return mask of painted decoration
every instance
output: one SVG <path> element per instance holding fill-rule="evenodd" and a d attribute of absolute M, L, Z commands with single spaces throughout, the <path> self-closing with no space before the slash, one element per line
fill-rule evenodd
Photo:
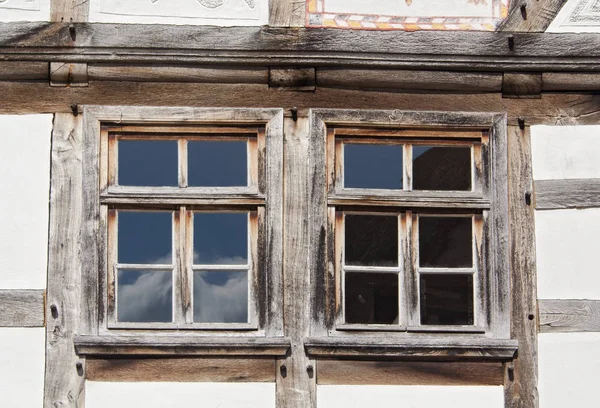
<path fill-rule="evenodd" d="M 390 30 L 468 30 L 493 31 L 508 14 L 509 0 L 381 0 L 369 2 L 362 0 L 307 0 L 307 27 L 331 27 L 357 29 Z"/>
<path fill-rule="evenodd" d="M 259 0 L 129 0 L 125 1 L 121 0 L 95 0 L 96 6 L 92 8 L 96 10 L 101 14 L 129 16 L 143 16 L 189 18 L 224 19 L 234 19 L 255 20 L 259 19 Z"/>
<path fill-rule="evenodd" d="M 600 32 L 600 0 L 569 0 L 561 10 L 550 26 L 548 27 L 547 32 Z"/>
<path fill-rule="evenodd" d="M 40 0 L 0 0 L 0 9 L 4 9 L 23 10 L 35 11 L 40 10 Z"/>

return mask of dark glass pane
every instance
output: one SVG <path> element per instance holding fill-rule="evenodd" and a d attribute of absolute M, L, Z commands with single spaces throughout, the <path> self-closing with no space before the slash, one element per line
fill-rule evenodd
<path fill-rule="evenodd" d="M 420 300 L 421 324 L 426 325 L 473 325 L 473 284 L 471 275 L 453 274 L 421 274 L 420 279 Z"/>
<path fill-rule="evenodd" d="M 188 141 L 188 186 L 247 186 L 247 141 Z"/>
<path fill-rule="evenodd" d="M 472 219 L 469 217 L 419 217 L 419 263 L 421 267 L 472 267 L 473 263 L 472 256 Z"/>
<path fill-rule="evenodd" d="M 398 266 L 398 216 L 358 215 L 349 214 L 345 216 L 345 244 L 344 251 L 346 265 L 371 266 Z"/>
<path fill-rule="evenodd" d="M 458 190 L 462 191 L 471 189 L 471 151 L 470 147 L 455 147 L 413 146 L 413 190 L 440 190 L 444 191 L 453 190 Z"/>
<path fill-rule="evenodd" d="M 361 273 L 347 272 L 345 276 L 345 317 L 346 323 L 379 324 L 389 324 L 398 323 L 398 274 Z"/>
<path fill-rule="evenodd" d="M 356 144 L 344 143 L 344 188 L 403 189 L 403 145 L 384 145 Z"/>
<path fill-rule="evenodd" d="M 143 264 L 172 264 L 172 212 L 140 212 L 118 211 L 118 263 Z"/>
<path fill-rule="evenodd" d="M 248 275 L 247 271 L 194 271 L 194 284 L 193 288 L 194 304 L 194 322 L 210 323 L 214 322 L 231 323 L 243 323 L 248 322 Z"/>
<path fill-rule="evenodd" d="M 196 212 L 194 215 L 194 264 L 218 264 L 239 265 L 248 263 L 248 213 L 206 213 Z"/>
<path fill-rule="evenodd" d="M 178 150 L 176 141 L 154 140 L 120 140 L 118 143 L 118 184 L 125 186 L 178 186 Z"/>
<path fill-rule="evenodd" d="M 172 322 L 172 271 L 167 271 L 118 270 L 117 299 L 117 307 L 118 321 L 123 322 Z"/>

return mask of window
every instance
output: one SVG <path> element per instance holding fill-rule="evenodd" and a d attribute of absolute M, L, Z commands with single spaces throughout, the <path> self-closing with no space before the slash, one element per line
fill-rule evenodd
<path fill-rule="evenodd" d="M 86 147 L 84 169 L 86 187 L 85 212 L 97 216 L 98 224 L 90 223 L 84 243 L 86 256 L 98 259 L 86 264 L 85 283 L 91 295 L 88 308 L 91 316 L 85 335 L 142 336 L 179 333 L 188 336 L 217 336 L 221 334 L 256 337 L 281 336 L 282 221 L 282 110 L 252 109 L 121 108 L 85 107 Z"/>
<path fill-rule="evenodd" d="M 346 345 L 358 340 L 350 354 L 356 355 L 369 350 L 385 353 L 386 346 L 395 347 L 404 344 L 470 347 L 476 344 L 515 350 L 516 345 L 510 342 L 508 290 L 507 231 L 507 181 L 505 115 L 422 112 L 317 110 L 312 112 L 313 143 L 321 145 L 327 169 L 323 182 L 327 200 L 328 264 L 315 279 L 315 296 L 324 300 L 318 304 L 324 313 L 313 323 L 313 338 L 306 347 L 315 355 L 343 354 Z M 448 336 L 444 345 L 440 336 Z"/>

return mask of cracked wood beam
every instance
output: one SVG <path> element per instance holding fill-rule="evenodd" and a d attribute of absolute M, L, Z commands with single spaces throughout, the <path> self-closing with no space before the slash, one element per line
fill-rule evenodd
<path fill-rule="evenodd" d="M 513 2 L 509 15 L 506 19 L 500 26 L 497 31 L 518 32 L 544 32 L 559 12 L 567 0 L 519 0 Z"/>

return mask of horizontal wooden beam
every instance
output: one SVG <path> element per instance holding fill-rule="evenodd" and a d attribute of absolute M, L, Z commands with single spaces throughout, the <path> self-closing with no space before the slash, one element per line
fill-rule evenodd
<path fill-rule="evenodd" d="M 0 327 L 44 327 L 44 302 L 45 290 L 0 290 Z"/>
<path fill-rule="evenodd" d="M 559 180 L 539 180 L 534 182 L 535 200 L 535 208 L 538 210 L 544 210 L 574 208 L 581 208 L 600 207 L 600 179 L 561 179 Z"/>
<path fill-rule="evenodd" d="M 572 332 L 600 332 L 600 300 L 579 300 L 557 299 L 538 299 L 539 315 L 539 322 L 540 332 L 545 333 Z"/>
<path fill-rule="evenodd" d="M 160 381 L 181 382 L 275 382 L 275 359 L 271 358 L 208 358 L 204 357 L 182 358 L 177 358 L 118 358 L 106 359 L 90 358 L 86 359 L 85 376 L 87 380 L 98 381 L 129 381 L 152 382 Z"/>
<path fill-rule="evenodd" d="M 456 385 L 503 385 L 503 364 L 499 362 L 453 362 L 377 361 L 325 360 L 318 360 L 317 365 L 317 383 L 321 385 L 334 385 L 338 384 L 357 385 Z"/>
<path fill-rule="evenodd" d="M 159 30 L 153 25 L 77 23 L 72 25 L 59 23 L 19 23 L 0 24 L 0 60 L 23 60 L 65 62 L 150 63 L 270 66 L 331 66 L 376 67 L 438 70 L 499 71 L 600 71 L 599 46 L 600 34 L 472 32 L 432 31 L 383 31 L 253 27 L 166 26 Z"/>

